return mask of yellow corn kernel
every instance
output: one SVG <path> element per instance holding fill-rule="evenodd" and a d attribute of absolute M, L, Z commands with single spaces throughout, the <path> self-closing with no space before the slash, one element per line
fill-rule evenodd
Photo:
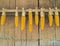
<path fill-rule="evenodd" d="M 5 24 L 6 16 L 7 15 L 2 15 L 1 18 L 1 25 L 3 26 Z"/>
<path fill-rule="evenodd" d="M 48 15 L 49 23 L 50 28 L 53 24 L 53 16 L 52 15 Z"/>
<path fill-rule="evenodd" d="M 45 21 L 45 17 L 43 16 L 41 16 L 40 21 L 40 29 L 43 30 L 44 29 Z"/>
<path fill-rule="evenodd" d="M 35 24 L 38 25 L 38 15 L 35 15 Z"/>
<path fill-rule="evenodd" d="M 18 24 L 18 16 L 15 16 L 15 25 L 17 28 Z"/>
<path fill-rule="evenodd" d="M 24 16 L 22 16 L 21 19 L 21 30 L 24 30 L 25 28 L 26 17 Z"/>
<path fill-rule="evenodd" d="M 29 27 L 29 31 L 32 32 L 32 12 L 29 12 L 29 23 L 28 21 Z"/>
<path fill-rule="evenodd" d="M 59 16 L 57 15 L 55 15 L 55 22 L 56 26 L 59 26 Z"/>

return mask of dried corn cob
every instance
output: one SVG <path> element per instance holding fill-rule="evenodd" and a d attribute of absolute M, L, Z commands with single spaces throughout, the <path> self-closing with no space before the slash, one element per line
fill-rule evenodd
<path fill-rule="evenodd" d="M 52 12 L 53 14 L 52 9 L 49 8 L 49 10 L 50 10 L 48 15 L 49 23 L 50 28 L 53 24 L 53 19 Z"/>
<path fill-rule="evenodd" d="M 58 28 L 59 25 L 59 17 L 58 10 L 59 9 L 55 8 L 56 9 L 55 14 L 55 23 Z"/>
<path fill-rule="evenodd" d="M 15 26 L 18 27 L 18 10 L 17 12 L 18 8 L 16 7 L 15 19 Z"/>
<path fill-rule="evenodd" d="M 40 23 L 40 29 L 43 30 L 44 28 L 45 22 L 45 18 L 42 7 L 41 9 L 41 11 L 40 16 L 41 14 Z"/>
<path fill-rule="evenodd" d="M 21 23 L 21 30 L 24 30 L 25 28 L 26 19 L 25 14 L 24 8 L 22 8 L 22 12 Z"/>
<path fill-rule="evenodd" d="M 35 18 L 35 24 L 38 25 L 38 12 L 36 7 Z"/>
<path fill-rule="evenodd" d="M 5 23 L 6 19 L 6 15 L 3 7 L 3 12 L 1 18 L 1 25 L 3 26 Z"/>
<path fill-rule="evenodd" d="M 32 12 L 30 8 L 29 12 L 28 16 L 29 14 L 29 23 L 28 21 L 29 27 L 29 31 L 32 32 L 32 27 L 33 29 L 32 24 Z"/>

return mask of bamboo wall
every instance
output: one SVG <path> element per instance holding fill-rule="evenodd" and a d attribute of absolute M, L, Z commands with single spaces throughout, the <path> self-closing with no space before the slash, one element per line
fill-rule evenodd
<path fill-rule="evenodd" d="M 45 27 L 44 31 L 40 31 L 40 29 L 38 34 L 38 26 L 36 26 L 33 22 L 33 31 L 31 34 L 28 30 L 28 24 L 23 32 L 22 30 L 21 32 L 20 28 L 20 24 L 21 16 L 20 15 L 22 14 L 19 14 L 19 26 L 16 28 L 14 25 L 14 14 L 13 16 L 11 12 L 10 14 L 7 15 L 7 17 L 5 25 L 2 27 L 0 25 L 0 29 L 2 29 L 2 31 L 0 31 L 0 46 L 60 46 L 60 28 L 59 26 L 56 31 L 56 27 L 54 23 L 53 26 L 54 27 L 49 27 L 48 22 L 47 18 L 48 19 L 46 14 L 46 17 Z M 34 7 L 38 6 L 38 1 L 36 0 L 0 0 L 0 10 L 3 6 L 4 8 L 13 9 L 17 6 L 20 8 L 24 7 L 25 8 L 36 8 Z M 51 0 L 51 2 L 48 0 L 39 0 L 39 7 L 44 7 L 46 8 L 50 7 L 54 8 L 55 6 L 55 0 Z M 60 4 L 59 0 L 56 1 L 56 7 L 57 5 L 59 9 L 60 8 L 59 4 L 60 6 Z M 9 16 L 8 17 L 8 15 L 9 15 Z M 28 20 L 28 19 L 27 18 L 27 20 Z M 34 19 L 33 20 L 34 22 Z M 27 23 L 26 22 L 26 24 L 27 24 Z"/>
<path fill-rule="evenodd" d="M 2 7 L 7 8 L 15 8 L 16 6 L 20 8 L 24 7 L 25 8 L 34 8 L 38 6 L 38 0 L 0 0 L 0 8 L 4 8 Z M 60 6 L 60 0 L 39 0 L 39 7 L 46 7 L 44 8 L 52 7 L 52 8 L 56 6 L 59 8 L 60 8 L 59 4 Z"/>

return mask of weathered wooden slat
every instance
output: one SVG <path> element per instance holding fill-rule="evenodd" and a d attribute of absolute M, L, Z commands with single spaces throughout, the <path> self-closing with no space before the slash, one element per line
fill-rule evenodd
<path fill-rule="evenodd" d="M 53 8 L 55 4 L 53 3 L 55 3 L 54 0 L 39 0 L 39 5 L 40 9 L 41 7 L 45 8 L 49 8 L 49 7 Z"/>
<path fill-rule="evenodd" d="M 60 35 L 60 27 L 57 27 L 55 28 L 56 29 L 56 40 L 60 40 L 60 36 L 59 36 Z M 57 29 L 56 28 L 57 28 Z"/>
<path fill-rule="evenodd" d="M 9 0 L 10 3 L 9 4 L 10 9 L 16 8 L 15 5 L 16 1 L 15 3 L 15 0 Z"/>
<path fill-rule="evenodd" d="M 8 39 L 8 46 L 14 46 L 14 42 L 11 38 L 9 41 Z"/>
<path fill-rule="evenodd" d="M 5 8 L 9 8 L 9 0 L 0 0 L 0 9 Z"/>
<path fill-rule="evenodd" d="M 25 41 L 26 40 L 26 28 L 24 29 L 24 31 L 21 31 L 21 37 L 20 38 L 21 38 L 21 40 L 24 40 Z M 26 27 L 26 26 L 25 26 Z"/>
<path fill-rule="evenodd" d="M 22 46 L 21 43 L 21 42 L 22 41 L 18 40 L 16 41 L 15 42 L 15 46 Z"/>
<path fill-rule="evenodd" d="M 29 41 L 28 39 L 27 44 L 27 46 L 38 46 L 38 41 Z"/>
<path fill-rule="evenodd" d="M 0 10 L 3 6 L 2 3 L 4 2 L 1 0 L 0 1 Z"/>
<path fill-rule="evenodd" d="M 26 39 L 24 42 L 22 39 L 22 46 L 26 46 L 27 42 L 26 44 Z"/>
<path fill-rule="evenodd" d="M 18 27 L 15 27 L 15 40 L 21 40 L 21 33 L 20 26 L 21 22 L 20 24 L 21 20 L 20 22 L 21 16 L 20 16 L 18 17 L 19 21 L 18 23 L 19 23 Z"/>
<path fill-rule="evenodd" d="M 53 44 L 54 46 L 53 41 L 47 40 L 41 40 L 40 42 L 40 46 L 53 46 Z"/>
<path fill-rule="evenodd" d="M 10 39 L 14 39 L 15 35 L 14 37 L 14 30 L 15 32 L 14 27 L 14 16 L 10 17 L 12 16 L 9 17 L 8 15 L 10 21 L 9 22 L 8 26 L 9 24 L 8 29 L 9 34 L 8 32 L 9 38 Z"/>
<path fill-rule="evenodd" d="M 8 46 L 8 44 L 7 40 L 4 40 L 4 38 L 2 43 L 3 45 L 1 46 Z"/>
<path fill-rule="evenodd" d="M 50 40 L 55 39 L 55 28 L 53 27 L 55 27 L 53 22 L 53 26 L 51 28 L 48 23 L 49 23 L 47 18 L 49 17 L 44 17 L 46 18 L 45 21 L 45 26 L 44 30 L 40 30 L 40 39 L 45 40 Z"/>
<path fill-rule="evenodd" d="M 59 9 L 60 7 L 60 0 L 56 0 L 56 5 Z"/>
<path fill-rule="evenodd" d="M 59 40 L 55 40 L 54 42 L 54 46 L 60 46 L 60 41 Z"/>
<path fill-rule="evenodd" d="M 38 46 L 38 41 L 36 40 L 32 41 L 31 42 L 31 46 Z"/>
<path fill-rule="evenodd" d="M 20 8 L 24 8 L 23 7 L 26 9 L 27 8 L 33 8 L 37 7 L 37 3 L 38 5 L 37 0 L 16 0 L 16 6 Z"/>
<path fill-rule="evenodd" d="M 33 19 L 33 23 L 32 27 L 33 25 L 32 37 L 32 41 L 38 40 L 38 25 L 35 25 L 35 21 L 34 20 L 36 19 Z M 35 15 L 34 14 L 34 16 L 35 16 Z"/>
<path fill-rule="evenodd" d="M 3 40 L 1 38 L 0 40 L 0 46 L 4 45 L 3 44 Z"/>
<path fill-rule="evenodd" d="M 32 40 L 32 33 L 28 31 L 30 30 L 27 28 L 27 40 Z M 28 27 L 28 26 L 27 25 L 27 27 Z"/>

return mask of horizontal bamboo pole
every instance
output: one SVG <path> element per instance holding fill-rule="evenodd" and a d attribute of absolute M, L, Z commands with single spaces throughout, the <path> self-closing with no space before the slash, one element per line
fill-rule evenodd
<path fill-rule="evenodd" d="M 6 13 L 7 12 L 16 12 L 16 9 L 4 9 Z M 43 8 L 44 13 L 45 12 L 49 12 L 49 9 L 45 9 Z M 25 9 L 24 8 L 25 12 L 29 12 L 29 9 Z M 22 12 L 22 9 L 18 9 L 18 12 Z M 32 12 L 35 12 L 36 10 L 36 9 L 33 9 L 32 8 Z M 38 13 L 39 12 L 41 12 L 41 9 L 37 9 Z M 53 9 L 51 10 L 54 12 L 57 10 Z M 0 9 L 0 12 L 3 12 L 3 7 L 1 11 Z M 60 11 L 60 9 L 56 9 L 58 10 L 59 13 Z"/>

